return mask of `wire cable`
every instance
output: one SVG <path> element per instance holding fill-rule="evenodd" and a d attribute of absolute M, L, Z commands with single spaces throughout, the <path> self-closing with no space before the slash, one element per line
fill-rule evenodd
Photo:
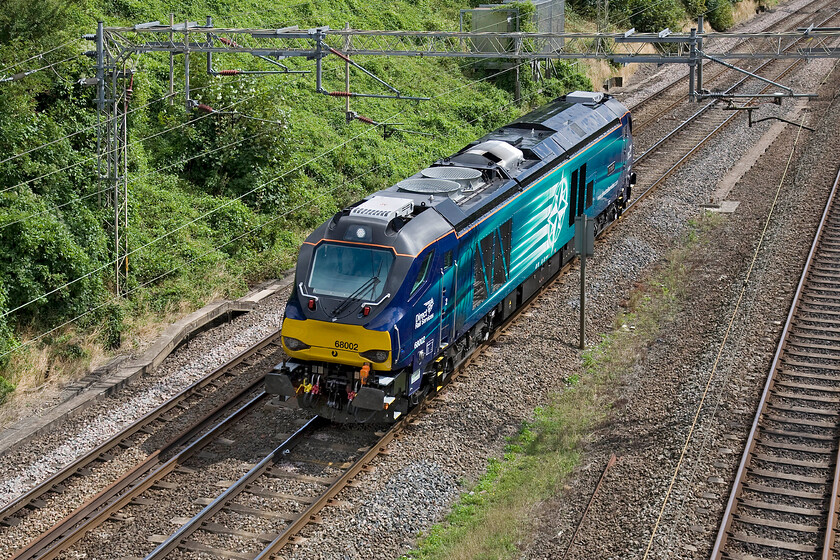
<path fill-rule="evenodd" d="M 176 166 L 214 153 L 219 151 L 242 143 L 264 135 L 266 132 L 262 131 L 229 143 L 174 162 L 137 176 L 131 177 L 128 182 L 130 184 L 136 184 L 139 180 L 156 174 Z M 32 218 L 53 212 L 70 204 L 90 198 L 94 196 L 104 194 L 112 190 L 108 187 L 89 194 L 77 197 L 44 211 L 31 213 L 14 221 L 0 225 L 0 231 L 6 228 Z"/>
<path fill-rule="evenodd" d="M 42 58 L 44 56 L 75 42 L 77 42 L 81 39 L 73 38 L 60 45 L 46 51 L 39 53 L 28 58 L 0 69 L 0 74 L 2 74 L 9 70 L 18 66 L 26 62 L 36 59 Z"/>
<path fill-rule="evenodd" d="M 101 126 L 109 126 L 114 120 L 122 118 L 122 115 L 114 117 L 110 117 L 104 120 L 99 124 L 90 125 L 63 136 L 22 152 L 15 154 L 4 159 L 0 160 L 0 164 L 2 164 L 32 153 L 44 148 L 74 137 L 81 133 L 94 130 Z M 177 94 L 184 93 L 179 89 L 171 94 L 167 93 L 161 97 L 157 98 L 137 107 L 134 107 L 125 113 L 126 116 L 145 109 L 155 104 L 170 98 Z M 239 76 L 235 81 L 221 81 L 203 86 L 191 88 L 191 91 L 198 91 L 210 88 L 220 84 L 229 85 L 233 83 L 240 83 L 250 77 L 247 76 Z"/>
<path fill-rule="evenodd" d="M 43 70 L 53 68 L 53 67 L 78 58 L 83 55 L 77 54 L 60 61 L 35 69 L 22 72 L 4 78 L 0 78 L 0 83 L 18 81 L 33 74 Z"/>
<path fill-rule="evenodd" d="M 0 194 L 48 177 L 52 175 L 78 166 L 99 159 L 99 156 L 92 156 L 66 166 L 27 180 L 1 190 Z M 143 142 L 184 127 L 204 119 L 214 114 L 212 113 L 205 113 L 193 119 L 133 141 L 126 144 L 122 147 L 126 149 L 139 143 Z M 227 110 L 253 98 L 257 95 L 253 95 L 241 99 L 227 106 L 223 110 Z M 106 152 L 106 155 L 111 155 L 116 152 L 112 151 Z"/>
<path fill-rule="evenodd" d="M 675 483 L 680 471 L 692 437 L 696 428 L 712 382 L 714 378 L 725 347 L 733 327 L 748 286 L 749 281 L 755 266 L 777 204 L 793 158 L 804 123 L 804 114 L 779 184 L 749 266 L 725 332 L 710 372 L 701 398 L 697 406 L 693 419 L 681 450 L 680 456 L 676 465 L 647 545 L 644 555 L 642 560 L 647 560 Z"/>
<path fill-rule="evenodd" d="M 73 132 L 35 147 L 0 160 L 0 164 L 8 162 L 32 153 L 44 148 L 74 137 L 84 132 L 95 130 L 100 125 L 94 124 L 77 130 Z M 167 99 L 171 95 L 167 93 L 166 95 L 151 101 L 141 106 L 133 108 L 124 114 L 129 115 L 137 111 L 145 109 L 154 104 Z M 102 126 L 109 126 L 111 122 L 117 118 L 123 118 L 121 117 L 112 117 L 102 121 Z"/>

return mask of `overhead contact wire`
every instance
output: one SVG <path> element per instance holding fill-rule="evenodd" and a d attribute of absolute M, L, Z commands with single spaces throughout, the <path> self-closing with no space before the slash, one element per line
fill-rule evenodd
<path fill-rule="evenodd" d="M 260 132 L 229 143 L 174 162 L 137 176 L 131 177 L 128 182 L 130 184 L 136 184 L 139 180 L 156 174 L 178 165 L 212 154 L 221 150 L 235 146 L 243 142 L 257 138 L 265 134 L 265 132 Z M 15 224 L 20 223 L 30 218 L 48 214 L 55 210 L 62 208 L 70 204 L 90 198 L 97 195 L 106 193 L 111 191 L 110 186 L 85 195 L 77 197 L 42 212 L 37 212 L 29 214 L 14 221 L 0 225 L 0 231 Z"/>
<path fill-rule="evenodd" d="M 52 175 L 98 159 L 98 156 L 93 156 L 58 169 L 54 170 L 40 176 L 32 178 L 1 190 L 0 194 L 48 177 Z M 193 119 L 128 143 L 123 147 L 127 148 L 176 130 L 204 119 L 215 113 L 207 113 Z M 257 96 L 253 95 L 241 99 L 222 109 L 224 111 Z M 116 151 L 112 150 L 105 153 L 112 154 Z"/>
<path fill-rule="evenodd" d="M 4 83 L 18 81 L 24 78 L 43 70 L 52 68 L 56 66 L 80 57 L 82 55 L 79 54 L 72 56 L 65 59 L 39 68 L 18 73 L 8 77 L 0 78 L 0 83 Z"/>
<path fill-rule="evenodd" d="M 295 171 L 325 156 L 340 147 L 374 130 L 382 125 L 380 124 L 368 129 L 339 145 L 305 162 L 294 168 L 233 200 L 227 202 L 210 211 L 203 216 L 195 219 L 166 234 L 150 242 L 139 248 L 134 250 L 118 258 L 120 259 L 135 253 L 168 236 L 198 220 L 219 210 L 264 186 L 282 178 Z M 117 300 L 112 297 L 105 303 L 95 307 L 73 318 L 68 320 L 53 328 L 0 355 L 0 358 L 4 357 L 9 354 L 30 345 L 44 337 L 62 328 Z M 116 263 L 119 259 L 115 259 L 95 270 L 60 287 L 55 289 L 48 293 L 22 305 L 1 315 L 0 319 L 18 310 L 44 298 L 81 280 Z M 179 269 L 181 267 L 176 267 L 166 273 L 144 283 L 129 291 L 129 294 L 158 280 L 167 274 Z M 301 205 L 253 229 L 260 229 L 282 217 L 287 215 L 303 206 Z M 460 89 L 459 87 L 434 96 L 434 98 L 442 97 Z M 491 110 L 474 119 L 470 123 L 476 122 L 480 118 L 494 111 Z M 389 119 L 395 118 L 407 110 L 407 108 L 393 115 Z M 366 175 L 380 166 L 377 166 L 353 180 L 355 180 Z M 319 198 L 336 190 L 339 187 L 336 188 L 315 198 Z M 489 78 L 483 78 L 470 83 L 474 84 Z M 502 107 L 505 108 L 516 102 L 514 100 Z M 223 247 L 234 240 L 229 240 L 219 247 Z M 513 70 L 515 66 L 502 72 Z M 534 95 L 541 92 L 537 91 L 530 95 Z M 195 262 L 194 258 L 190 263 Z M 235 239 L 241 238 L 241 235 Z"/>
<path fill-rule="evenodd" d="M 78 38 L 73 38 L 60 45 L 46 51 L 39 53 L 28 58 L 0 69 L 0 74 L 1 74 L 26 62 L 44 57 L 44 56 L 53 52 L 79 40 Z"/>
<path fill-rule="evenodd" d="M 671 494 L 697 424 L 719 363 L 744 297 L 750 277 L 755 266 L 775 209 L 793 158 L 804 123 L 805 116 L 803 114 L 796 137 L 763 228 L 751 262 L 737 299 L 736 304 L 729 321 L 704 389 L 701 399 L 696 409 L 691 426 L 684 442 L 676 467 L 672 476 L 643 557 L 643 560 L 647 560 Z"/>

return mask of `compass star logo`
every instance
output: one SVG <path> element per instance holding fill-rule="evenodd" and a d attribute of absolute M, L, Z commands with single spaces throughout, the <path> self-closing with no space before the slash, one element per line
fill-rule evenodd
<path fill-rule="evenodd" d="M 563 226 L 563 219 L 566 213 L 568 207 L 569 191 L 569 182 L 567 176 L 562 176 L 561 180 L 556 184 L 549 212 L 548 220 L 549 226 L 549 240 L 552 246 L 556 244 Z"/>

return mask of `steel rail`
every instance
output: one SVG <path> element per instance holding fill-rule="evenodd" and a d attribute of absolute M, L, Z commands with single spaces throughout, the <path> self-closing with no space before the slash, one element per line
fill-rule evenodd
<path fill-rule="evenodd" d="M 143 560 L 155 560 L 165 557 L 179 547 L 182 542 L 198 529 L 210 518 L 221 510 L 226 504 L 243 491 L 257 479 L 286 452 L 294 447 L 312 432 L 327 423 L 327 420 L 319 416 L 315 416 L 287 439 L 232 485 L 221 494 L 150 553 Z"/>
<path fill-rule="evenodd" d="M 309 523 L 315 512 L 319 510 L 331 500 L 344 486 L 347 482 L 357 475 L 360 470 L 376 456 L 380 453 L 385 446 L 396 436 L 404 422 L 414 415 L 406 415 L 402 421 L 394 425 L 382 439 L 366 453 L 364 457 L 357 462 L 337 481 L 314 503 L 301 514 L 295 522 L 291 525 L 271 543 L 266 548 L 257 558 L 266 558 L 272 554 L 276 553 L 276 550 L 280 550 L 302 527 Z M 186 536 L 197 528 L 199 522 L 195 521 L 191 521 L 180 530 L 167 541 L 178 542 L 182 541 Z M 530 301 L 536 300 L 539 294 L 543 293 L 553 282 L 553 281 L 569 268 L 568 264 L 558 271 L 553 279 L 548 282 Z M 148 458 L 145 462 L 138 466 L 125 476 L 132 476 L 136 478 L 136 473 L 142 469 L 142 466 L 154 461 L 157 457 L 158 451 Z M 671 168 L 666 174 L 667 175 L 682 162 L 711 136 L 711 134 L 682 158 L 678 164 Z M 662 181 L 666 177 L 663 177 L 658 181 L 642 195 L 633 201 L 627 209 L 628 210 L 652 189 L 652 187 Z M 656 144 L 639 157 L 638 162 L 642 159 L 655 148 L 662 144 L 663 139 Z M 493 338 L 494 338 L 510 323 L 506 322 L 506 324 L 498 328 L 495 332 Z M 480 348 L 464 360 L 464 362 L 470 360 L 480 353 Z M 689 122 L 685 122 L 667 136 L 671 136 L 675 134 Z M 232 486 L 223 496 L 232 497 L 231 492 L 236 492 Z M 715 103 L 711 103 L 697 113 L 698 115 L 706 110 Z M 250 350 L 247 350 L 237 357 L 244 359 Z M 677 80 L 667 87 L 660 91 L 660 93 L 679 82 L 681 80 Z M 267 340 L 276 338 L 276 333 L 268 337 L 263 342 Z M 232 367 L 236 364 L 227 364 L 218 369 L 224 369 L 227 366 Z M 222 500 L 217 500 L 215 503 L 217 508 L 221 504 Z M 74 538 L 72 542 L 76 542 L 83 535 L 79 534 L 78 538 Z M 148 558 L 152 558 L 158 552 L 153 552 Z M 173 457 L 167 464 L 171 463 L 177 458 Z M 161 545 L 157 550 L 162 550 L 165 545 Z M 511 320 L 518 316 L 518 313 L 511 317 Z M 736 86 L 746 80 L 743 78 Z M 88 531 L 91 527 L 87 527 L 84 532 Z M 528 305 L 524 305 L 521 309 L 525 309 Z M 210 506 L 204 509 L 209 511 Z M 184 392 L 188 391 L 190 388 L 184 390 Z M 133 430 L 136 432 L 139 428 Z M 170 543 L 167 547 L 173 545 Z M 40 541 L 45 539 L 39 538 Z M 731 118 L 724 122 L 728 122 Z M 117 484 L 115 482 L 112 487 Z M 46 491 L 50 491 L 48 487 Z M 177 543 L 173 546 L 177 547 Z M 198 518 L 201 514 L 195 517 Z M 200 380 L 197 384 L 202 382 Z M 130 428 L 125 431 L 128 432 Z M 94 457 L 91 461 L 96 459 Z M 731 91 L 731 89 L 726 91 Z M 152 482 L 149 486 L 153 484 Z"/>
<path fill-rule="evenodd" d="M 69 479 L 80 474 L 88 466 L 103 457 L 133 436 L 159 420 L 164 414 L 177 407 L 180 403 L 198 393 L 204 388 L 212 384 L 245 360 L 271 344 L 279 338 L 279 330 L 265 337 L 250 348 L 245 350 L 226 363 L 181 391 L 162 404 L 116 434 L 83 456 L 74 461 L 0 510 L 0 524 L 12 526 L 14 523 L 9 520 L 21 510 L 27 507 L 47 493 L 53 491 Z M 226 403 L 208 413 L 192 427 L 163 446 L 167 447 L 189 436 L 195 429 L 227 405 Z"/>
<path fill-rule="evenodd" d="M 412 412 L 405 415 L 387 431 L 377 443 L 373 446 L 340 477 L 314 502 L 308 507 L 281 533 L 258 554 L 254 560 L 266 560 L 283 548 L 302 528 L 312 521 L 316 513 L 329 503 L 359 472 L 377 456 L 384 451 L 387 446 L 418 412 L 418 407 Z"/>
<path fill-rule="evenodd" d="M 111 516 L 173 471 L 179 464 L 197 452 L 231 427 L 244 416 L 252 412 L 254 408 L 270 396 L 263 391 L 195 441 L 164 463 L 153 469 L 135 484 L 122 484 L 122 492 L 117 500 L 108 502 L 104 507 L 74 524 L 70 533 L 66 532 L 68 520 L 60 522 L 31 544 L 15 553 L 11 560 L 52 560 L 81 539 L 88 532 L 108 520 Z M 128 474 L 135 480 L 139 478 L 133 472 Z M 74 512 L 71 516 L 80 517 Z M 124 481 L 120 480 L 114 486 Z"/>
<path fill-rule="evenodd" d="M 835 200 L 838 187 L 840 183 L 840 170 L 838 170 L 817 230 L 805 263 L 781 336 L 779 344 L 770 367 L 768 375 L 747 440 L 740 464 L 737 471 L 729 498 L 711 555 L 712 560 L 721 557 L 722 549 L 727 540 L 726 536 L 733 520 L 733 512 L 735 504 L 741 492 L 743 482 L 756 442 L 756 435 L 759 429 L 761 418 L 764 414 L 774 381 L 776 372 L 787 345 L 788 336 L 794 321 L 815 255 L 818 249 L 827 218 Z M 837 484 L 838 484 L 837 471 L 835 467 L 834 493 L 832 500 L 832 506 L 836 509 Z M 828 531 L 825 539 L 828 541 Z"/>
<path fill-rule="evenodd" d="M 193 437 L 198 430 L 202 429 L 203 425 L 222 410 L 228 407 L 233 403 L 241 400 L 247 395 L 255 391 L 263 383 L 263 379 L 259 379 L 243 390 L 234 398 L 210 411 L 201 421 L 179 437 L 174 438 L 171 442 L 150 454 L 146 459 L 139 463 L 96 495 L 28 544 L 27 548 L 37 549 L 39 547 L 44 547 L 83 521 L 99 509 L 105 506 L 120 495 L 129 486 L 160 463 L 162 457 Z"/>

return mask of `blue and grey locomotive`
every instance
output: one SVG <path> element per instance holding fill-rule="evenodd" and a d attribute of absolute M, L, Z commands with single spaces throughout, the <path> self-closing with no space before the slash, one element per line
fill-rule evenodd
<path fill-rule="evenodd" d="M 282 345 L 290 358 L 266 376 L 267 391 L 332 419 L 345 422 L 386 421 L 397 419 L 424 395 L 439 389 L 449 374 L 495 328 L 527 300 L 573 256 L 574 220 L 584 213 L 596 220 L 596 230 L 601 230 L 624 211 L 634 181 L 631 114 L 621 103 L 603 93 L 572 92 L 493 132 L 414 175 L 343 210 L 308 236 L 299 253 L 294 284 L 282 327 Z"/>

